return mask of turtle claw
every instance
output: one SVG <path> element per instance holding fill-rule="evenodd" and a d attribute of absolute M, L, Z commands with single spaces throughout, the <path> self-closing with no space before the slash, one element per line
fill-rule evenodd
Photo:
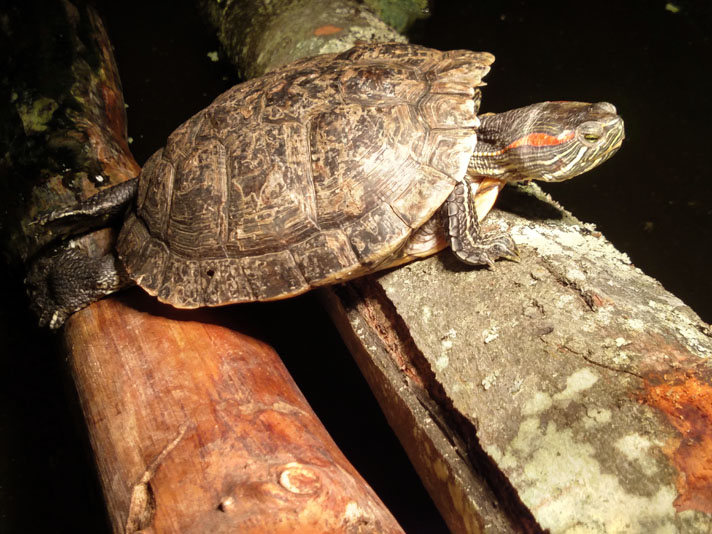
<path fill-rule="evenodd" d="M 487 247 L 489 254 L 494 260 L 503 259 L 519 262 L 520 258 L 518 249 L 512 237 L 508 234 L 504 233 L 500 233 L 489 237 L 483 240 L 483 246 Z"/>
<path fill-rule="evenodd" d="M 447 200 L 445 214 L 446 215 L 451 248 L 457 257 L 462 261 L 471 265 L 486 265 L 489 269 L 493 269 L 496 261 L 501 258 L 516 261 L 520 260 L 516 244 L 510 235 L 504 232 L 482 235 L 477 211 L 476 196 L 470 186 L 463 182 L 459 182 L 454 188 Z"/>
<path fill-rule="evenodd" d="M 502 248 L 497 259 L 505 259 L 511 261 L 517 262 L 517 264 L 521 260 L 518 248 L 513 240 L 510 235 L 506 234 L 502 234 L 495 239 L 501 240 L 502 246 L 498 245 L 498 249 Z"/>
<path fill-rule="evenodd" d="M 478 243 L 465 247 L 461 246 L 465 243 L 459 243 L 458 250 L 454 250 L 456 256 L 462 261 L 471 265 L 486 265 L 489 269 L 493 269 L 497 260 L 502 259 L 518 262 L 520 258 L 517 247 L 511 236 L 505 233 L 490 236 L 483 239 Z"/>
<path fill-rule="evenodd" d="M 73 215 L 73 210 L 67 209 L 65 210 L 53 210 L 39 214 L 35 221 L 32 222 L 33 225 L 46 226 L 61 220 L 69 216 Z"/>

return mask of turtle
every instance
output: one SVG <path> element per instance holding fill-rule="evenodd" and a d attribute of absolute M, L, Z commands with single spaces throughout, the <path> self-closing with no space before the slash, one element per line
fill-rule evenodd
<path fill-rule="evenodd" d="M 138 177 L 106 189 L 73 208 L 44 215 L 42 225 L 64 224 L 84 228 L 124 215 L 116 245 L 118 261 L 111 258 L 90 259 L 75 249 L 59 249 L 28 276 L 30 291 L 41 322 L 56 328 L 73 312 L 132 281 L 157 298 L 179 309 L 288 298 L 323 285 L 334 284 L 433 254 L 449 245 L 456 257 L 468 264 L 492 267 L 496 259 L 518 259 L 517 245 L 507 233 L 483 233 L 479 226 L 504 184 L 531 180 L 560 181 L 580 175 L 614 155 L 624 139 L 623 121 L 611 103 L 543 102 L 499 113 L 478 116 L 483 79 L 495 59 L 491 53 L 465 50 L 440 51 L 412 44 L 360 44 L 347 51 L 300 60 L 229 89 L 171 133 L 165 145 L 148 159 Z"/>

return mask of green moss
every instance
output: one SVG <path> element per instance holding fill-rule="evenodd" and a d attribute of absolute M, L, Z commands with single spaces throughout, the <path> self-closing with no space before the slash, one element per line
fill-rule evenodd
<path fill-rule="evenodd" d="M 365 3 L 385 22 L 390 26 L 400 32 L 406 31 L 416 20 L 428 17 L 428 4 L 427 0 L 365 0 Z"/>
<path fill-rule="evenodd" d="M 35 100 L 31 100 L 27 102 L 21 102 L 17 105 L 17 109 L 22 121 L 26 134 L 38 133 L 48 130 L 48 124 L 59 106 L 56 100 L 45 97 L 40 97 Z"/>

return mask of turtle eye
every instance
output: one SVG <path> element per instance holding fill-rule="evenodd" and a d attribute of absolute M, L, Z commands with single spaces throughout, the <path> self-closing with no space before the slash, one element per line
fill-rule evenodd
<path fill-rule="evenodd" d="M 596 121 L 589 121 L 582 124 L 578 127 L 578 133 L 581 141 L 588 146 L 596 145 L 604 135 L 604 130 L 601 124 Z"/>

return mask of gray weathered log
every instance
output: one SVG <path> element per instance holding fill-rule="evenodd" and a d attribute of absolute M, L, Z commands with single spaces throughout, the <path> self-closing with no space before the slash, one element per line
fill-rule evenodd
<path fill-rule="evenodd" d="M 508 228 L 521 246 L 521 263 L 499 263 L 494 271 L 463 269 L 448 252 L 354 284 L 327 297 L 336 322 L 410 455 L 422 464 L 419 469 L 454 496 L 450 505 L 464 511 L 461 526 L 450 525 L 454 532 L 498 532 L 490 518 L 475 479 L 483 474 L 503 508 L 520 531 L 561 533 L 570 532 L 708 532 L 712 510 L 711 452 L 712 438 L 712 342 L 710 330 L 688 307 L 636 267 L 589 225 L 585 225 L 557 207 L 535 188 L 510 193 L 507 204 L 519 214 L 495 212 L 487 223 Z"/>
<path fill-rule="evenodd" d="M 510 228 L 523 251 L 521 263 L 500 262 L 495 270 L 472 270 L 457 263 L 448 252 L 323 294 L 335 320 L 414 465 L 453 532 L 593 532 L 708 532 L 711 511 L 712 401 L 709 358 L 712 353 L 710 330 L 689 308 L 640 271 L 589 225 L 584 225 L 532 187 L 509 191 L 499 203 L 510 212 L 494 211 L 485 224 Z M 295 58 L 347 48 L 354 39 L 337 40 L 339 29 L 350 36 L 350 28 L 337 17 L 347 2 L 288 2 L 261 14 L 253 35 L 243 35 L 231 21 L 246 13 L 212 11 L 211 18 L 232 58 L 249 74 L 260 73 Z M 377 26 L 368 40 L 395 39 Z M 296 19 L 301 33 L 289 30 Z M 279 29 L 289 38 L 274 38 Z M 359 24 L 358 35 L 370 35 Z"/>
<path fill-rule="evenodd" d="M 243 2 L 218 2 L 214 0 L 198 0 L 207 19 L 214 28 L 229 59 L 235 63 L 246 78 L 256 77 L 279 66 L 301 58 L 327 53 L 343 51 L 360 41 L 370 42 L 407 41 L 404 37 L 381 21 L 361 3 L 351 0 L 279 0 L 268 2 L 247 1 Z"/>

